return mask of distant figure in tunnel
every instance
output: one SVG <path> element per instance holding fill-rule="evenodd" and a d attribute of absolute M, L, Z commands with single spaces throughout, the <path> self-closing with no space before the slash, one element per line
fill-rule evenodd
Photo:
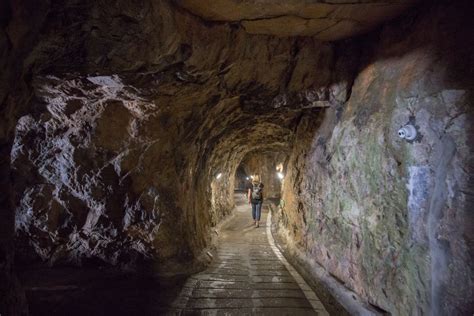
<path fill-rule="evenodd" d="M 255 227 L 259 227 L 259 223 L 261 215 L 261 209 L 263 201 L 263 190 L 264 186 L 260 179 L 260 175 L 255 175 L 252 180 L 248 188 L 248 200 L 252 207 L 252 215 L 254 222 Z"/>

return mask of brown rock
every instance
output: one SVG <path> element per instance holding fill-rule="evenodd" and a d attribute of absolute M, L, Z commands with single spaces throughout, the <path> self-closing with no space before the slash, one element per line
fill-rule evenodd
<path fill-rule="evenodd" d="M 288 1 L 243 1 L 227 0 L 211 1 L 177 0 L 178 5 L 210 21 L 240 22 L 246 31 L 252 34 L 266 34 L 284 37 L 291 36 L 313 36 L 318 39 L 328 41 L 337 40 L 360 34 L 373 28 L 377 25 L 398 15 L 416 2 L 415 0 L 399 1 L 365 1 L 361 3 L 353 3 L 314 1 L 310 3 L 298 0 Z"/>

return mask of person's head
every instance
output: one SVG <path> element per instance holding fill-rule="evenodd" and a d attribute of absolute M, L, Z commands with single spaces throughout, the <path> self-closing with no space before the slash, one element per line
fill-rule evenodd
<path fill-rule="evenodd" d="M 257 174 L 256 173 L 253 177 L 252 182 L 260 182 L 260 176 Z"/>

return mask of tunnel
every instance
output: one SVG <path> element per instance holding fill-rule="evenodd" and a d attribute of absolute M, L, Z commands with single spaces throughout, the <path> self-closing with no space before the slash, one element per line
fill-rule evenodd
<path fill-rule="evenodd" d="M 362 1 L 174 0 L 82 0 L 48 1 L 8 0 L 0 2 L 0 315 L 472 315 L 474 311 L 474 133 L 473 127 L 474 57 L 474 6 L 471 0 L 366 0 Z M 257 202 L 252 192 L 263 183 Z M 261 204 L 261 214 L 252 214 L 254 205 Z"/>

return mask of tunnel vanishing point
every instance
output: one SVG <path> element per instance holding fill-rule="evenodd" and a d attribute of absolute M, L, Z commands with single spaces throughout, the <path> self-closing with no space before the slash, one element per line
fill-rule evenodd
<path fill-rule="evenodd" d="M 474 98 L 474 2 L 469 0 L 360 0 L 356 1 L 316 0 L 43 0 L 0 0 L 0 315 L 94 315 L 227 314 L 216 308 L 220 297 L 209 299 L 210 309 L 175 307 L 189 279 L 220 261 L 222 240 L 245 262 L 252 261 L 239 249 L 255 238 L 251 253 L 268 255 L 265 236 L 272 237 L 290 265 L 305 279 L 330 315 L 473 315 L 474 311 Z M 228 315 L 251 314 L 284 315 L 284 308 L 268 314 L 282 289 L 265 307 L 253 289 L 258 269 L 247 272 L 253 275 L 240 291 L 212 290 L 230 300 L 239 293 L 241 306 L 229 306 Z M 258 228 L 251 227 L 252 220 L 244 189 L 251 175 L 260 174 L 265 185 L 263 211 L 269 222 Z M 236 226 L 235 216 L 248 221 L 249 227 Z M 234 276 L 223 273 L 219 277 L 228 280 Z M 274 268 L 261 264 L 268 273 Z M 281 274 L 292 276 L 282 267 Z"/>

